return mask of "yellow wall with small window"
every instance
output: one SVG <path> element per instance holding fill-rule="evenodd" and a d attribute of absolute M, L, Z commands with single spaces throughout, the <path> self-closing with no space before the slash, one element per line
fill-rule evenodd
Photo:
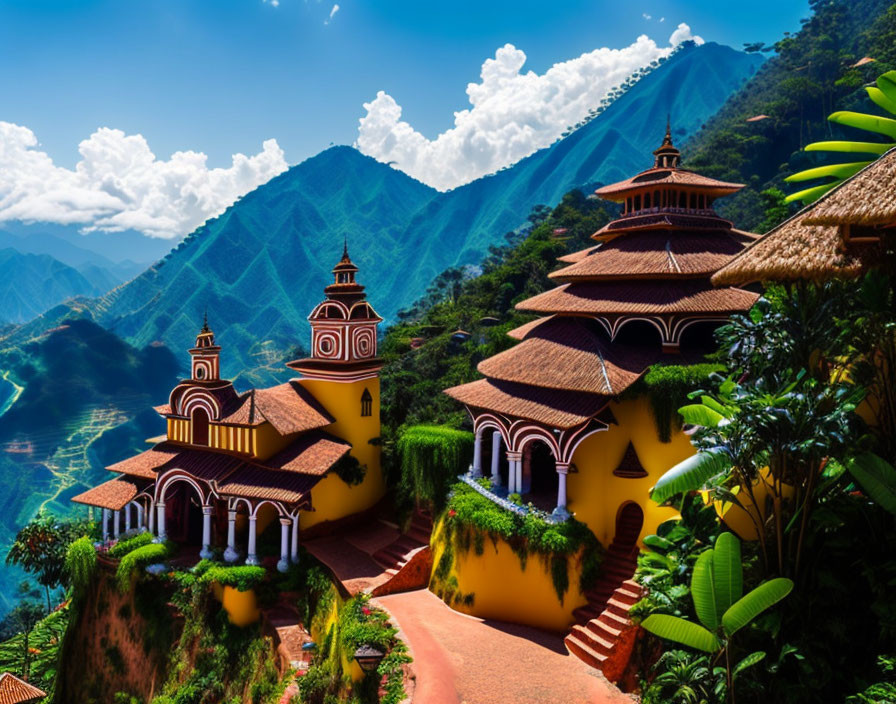
<path fill-rule="evenodd" d="M 648 397 L 640 397 L 611 404 L 610 408 L 618 423 L 588 437 L 578 447 L 572 460 L 578 472 L 568 474 L 568 508 L 577 519 L 587 524 L 602 544 L 609 545 L 615 534 L 617 513 L 622 505 L 630 501 L 637 503 L 644 511 L 644 524 L 639 539 L 654 532 L 661 522 L 677 516 L 676 510 L 659 506 L 649 498 L 649 491 L 667 470 L 696 452 L 688 436 L 681 432 L 673 432 L 669 443 L 660 442 Z M 648 476 L 634 479 L 615 476 L 613 472 L 619 465 L 627 449 L 631 442 Z"/>
<path fill-rule="evenodd" d="M 333 473 L 329 474 L 312 489 L 311 496 L 313 511 L 305 511 L 301 513 L 300 526 L 303 530 L 325 521 L 338 519 L 368 509 L 381 499 L 386 490 L 380 463 L 380 382 L 378 378 L 352 382 L 341 382 L 311 379 L 298 380 L 336 420 L 325 431 L 352 444 L 352 454 L 366 470 L 363 482 L 356 486 L 350 486 Z M 362 415 L 362 397 L 366 389 L 371 396 L 370 415 Z"/>

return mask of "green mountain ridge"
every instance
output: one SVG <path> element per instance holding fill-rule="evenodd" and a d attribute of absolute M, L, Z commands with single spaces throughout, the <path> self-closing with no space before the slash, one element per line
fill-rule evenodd
<path fill-rule="evenodd" d="M 224 349 L 224 373 L 233 377 L 244 373 L 247 383 L 270 383 L 288 376 L 281 364 L 308 338 L 307 315 L 320 298 L 345 239 L 375 308 L 388 322 L 423 293 L 432 279 L 445 268 L 479 263 L 493 245 L 500 244 L 506 231 L 521 227 L 534 204 L 556 204 L 567 191 L 625 177 L 650 165 L 651 152 L 660 142 L 667 114 L 672 113 L 678 137 L 690 135 L 753 73 L 762 59 L 715 44 L 687 45 L 639 81 L 596 118 L 563 139 L 504 170 L 443 194 L 347 146 L 333 147 L 305 161 L 248 194 L 187 237 L 174 251 L 134 280 L 97 299 L 76 301 L 59 307 L 15 332 L 4 344 L 19 345 L 74 313 L 88 317 L 139 347 L 159 340 L 175 351 L 189 347 L 205 309 Z"/>

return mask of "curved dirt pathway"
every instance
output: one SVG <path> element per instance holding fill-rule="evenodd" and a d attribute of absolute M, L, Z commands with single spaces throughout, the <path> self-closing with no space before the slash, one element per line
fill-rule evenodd
<path fill-rule="evenodd" d="M 631 704 L 632 700 L 583 663 L 566 652 L 560 635 L 545 632 L 534 628 L 484 620 L 453 611 L 427 589 L 378 597 L 374 601 L 389 612 L 410 647 L 416 679 L 416 688 L 413 695 L 413 704 Z"/>

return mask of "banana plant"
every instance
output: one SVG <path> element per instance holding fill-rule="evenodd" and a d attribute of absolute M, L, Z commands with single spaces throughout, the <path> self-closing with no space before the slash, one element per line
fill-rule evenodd
<path fill-rule="evenodd" d="M 869 142 L 841 140 L 816 142 L 806 146 L 804 151 L 880 156 L 896 145 L 896 119 L 849 111 L 838 111 L 828 117 L 829 121 L 880 135 L 885 138 L 885 142 Z M 799 201 L 806 205 L 816 200 L 824 194 L 874 161 L 874 159 L 863 159 L 859 161 L 821 166 L 801 171 L 784 179 L 790 184 L 821 179 L 831 179 L 826 182 L 791 194 L 784 199 L 787 203 Z M 877 78 L 876 86 L 866 87 L 866 91 L 873 102 L 892 115 L 896 115 L 896 71 L 890 71 Z"/>
<path fill-rule="evenodd" d="M 740 542 L 732 533 L 719 534 L 714 547 L 701 553 L 694 567 L 691 584 L 691 594 L 698 623 L 667 614 L 651 614 L 642 623 L 643 628 L 654 635 L 712 655 L 714 664 L 724 658 L 729 702 L 734 702 L 734 682 L 740 674 L 763 659 L 767 653 L 761 651 L 753 652 L 733 665 L 731 661 L 731 647 L 733 635 L 751 623 L 762 613 L 788 595 L 793 588 L 793 582 L 786 578 L 776 578 L 763 583 L 745 595 L 743 593 L 743 577 Z"/>
<path fill-rule="evenodd" d="M 896 468 L 884 459 L 870 452 L 866 452 L 847 461 L 846 466 L 849 471 L 870 498 L 891 514 L 896 515 Z"/>

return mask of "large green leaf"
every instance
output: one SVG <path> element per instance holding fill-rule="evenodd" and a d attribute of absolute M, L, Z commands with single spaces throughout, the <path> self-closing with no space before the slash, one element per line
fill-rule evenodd
<path fill-rule="evenodd" d="M 719 619 L 736 602 L 743 596 L 743 572 L 741 558 L 741 541 L 731 532 L 722 532 L 716 540 L 713 556 L 713 573 L 716 597 L 716 603 Z"/>
<path fill-rule="evenodd" d="M 673 496 L 680 493 L 698 490 L 711 478 L 730 469 L 731 464 L 729 456 L 721 451 L 708 451 L 697 453 L 669 469 L 658 481 L 651 493 L 651 498 L 660 504 Z"/>
<path fill-rule="evenodd" d="M 879 89 L 885 94 L 888 99 L 894 103 L 896 103 L 896 71 L 890 71 L 879 76 L 876 82 Z"/>
<path fill-rule="evenodd" d="M 729 637 L 736 633 L 739 629 L 753 621 L 758 615 L 788 595 L 793 588 L 793 582 L 786 578 L 777 578 L 761 584 L 732 605 L 722 616 L 722 623 L 725 634 Z"/>
<path fill-rule="evenodd" d="M 766 657 L 766 653 L 762 651 L 756 651 L 742 659 L 734 668 L 732 673 L 733 678 L 738 676 L 742 672 L 748 668 L 758 663 Z"/>
<path fill-rule="evenodd" d="M 834 182 L 817 186 L 788 195 L 785 199 L 785 203 L 797 201 L 801 201 L 806 204 L 813 202 L 819 198 L 825 193 L 835 187 L 841 181 L 834 181 Z"/>
<path fill-rule="evenodd" d="M 717 605 L 713 566 L 714 558 L 714 549 L 707 549 L 699 555 L 694 567 L 691 584 L 691 592 L 696 614 L 701 623 L 709 630 L 714 631 L 718 628 L 720 615 Z"/>
<path fill-rule="evenodd" d="M 703 404 L 690 404 L 679 408 L 679 413 L 682 417 L 685 424 L 707 427 L 717 427 L 721 421 L 725 420 L 725 416 L 713 409 Z"/>
<path fill-rule="evenodd" d="M 872 453 L 865 453 L 847 461 L 847 468 L 869 497 L 890 513 L 896 515 L 896 468 L 880 457 Z"/>
<path fill-rule="evenodd" d="M 717 652 L 721 647 L 717 637 L 712 633 L 698 624 L 676 617 L 664 614 L 652 614 L 642 622 L 643 628 L 658 637 L 673 641 L 704 652 L 711 653 Z"/>
<path fill-rule="evenodd" d="M 849 111 L 838 111 L 830 115 L 828 119 L 833 122 L 844 125 L 884 135 L 892 139 L 896 140 L 896 120 L 867 114 Z"/>
<path fill-rule="evenodd" d="M 790 175 L 784 179 L 788 183 L 804 181 L 828 177 L 834 177 L 838 179 L 844 179 L 853 175 L 866 166 L 868 162 L 854 162 L 852 163 L 834 164 L 826 165 L 809 169 Z"/>
<path fill-rule="evenodd" d="M 866 91 L 873 102 L 885 110 L 892 114 L 896 114 L 896 103 L 887 96 L 880 88 L 871 86 L 873 87 L 866 87 Z"/>
<path fill-rule="evenodd" d="M 831 152 L 854 153 L 871 154 L 882 155 L 895 145 L 891 143 L 867 142 L 834 140 L 811 143 L 805 147 L 805 151 L 826 151 Z"/>

